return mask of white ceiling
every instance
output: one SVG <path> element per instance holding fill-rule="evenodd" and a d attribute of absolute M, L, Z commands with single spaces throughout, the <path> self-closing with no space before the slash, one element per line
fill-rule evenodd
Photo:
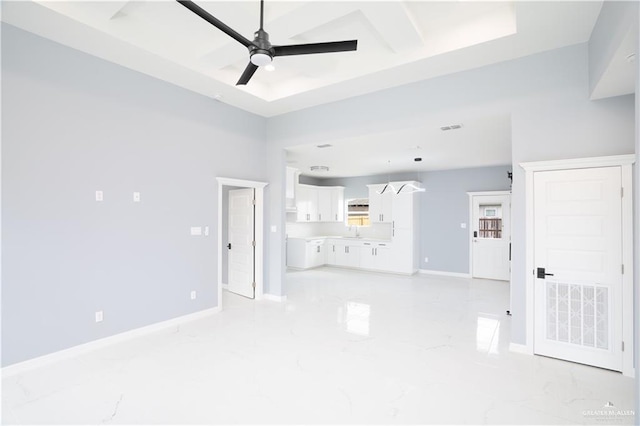
<path fill-rule="evenodd" d="M 253 113 L 268 117 L 438 76 L 461 71 L 587 41 L 598 17 L 603 1 L 496 1 L 290 1 L 265 0 L 265 26 L 273 44 L 293 44 L 358 39 L 358 51 L 352 52 L 275 58 L 275 72 L 259 69 L 247 86 L 234 86 L 249 60 L 246 48 L 173 0 L 51 1 L 20 0 L 2 2 L 2 21 L 82 51 L 166 81 Z M 287 161 L 306 175 L 321 177 L 349 176 L 504 165 L 511 162 L 510 116 L 456 116 L 455 123 L 423 123 L 420 127 L 399 129 L 390 134 L 367 134 L 356 138 L 326 141 L 334 146 L 323 149 L 313 145 L 290 148 Z M 259 22 L 259 0 L 210 1 L 194 0 L 198 5 L 251 40 Z M 633 33 L 627 37 L 593 94 L 594 98 L 633 92 L 634 76 L 626 61 L 627 51 L 637 50 Z M 462 129 L 442 132 L 440 125 L 463 123 Z M 327 165 L 330 172 L 310 172 L 311 165 Z"/>
<path fill-rule="evenodd" d="M 460 121 L 443 123 L 426 123 L 418 127 L 404 128 L 388 134 L 379 132 L 358 136 L 357 138 L 326 141 L 332 146 L 321 148 L 316 145 L 306 145 L 287 149 L 287 161 L 289 166 L 297 168 L 304 175 L 316 177 L 338 177 L 363 176 L 384 173 L 411 172 L 505 165 L 511 163 L 511 123 L 510 116 L 506 114 L 488 116 L 460 117 Z M 329 172 L 311 172 L 310 167 L 316 165 L 329 166 Z M 443 131 L 440 126 L 462 124 L 460 129 Z M 413 161 L 416 158 L 423 158 L 420 162 Z"/>
<path fill-rule="evenodd" d="M 290 44 L 358 39 L 358 51 L 352 52 L 275 58 L 276 71 L 259 69 L 246 87 L 234 86 L 249 59 L 246 48 L 174 1 L 2 1 L 2 20 L 11 24 L 72 47 L 260 115 L 267 117 L 407 83 L 515 58 L 588 40 L 602 5 L 601 1 L 564 2 L 400 1 L 265 1 L 265 26 L 273 44 Z M 197 4 L 249 39 L 259 25 L 259 1 L 213 1 L 195 0 Z"/>

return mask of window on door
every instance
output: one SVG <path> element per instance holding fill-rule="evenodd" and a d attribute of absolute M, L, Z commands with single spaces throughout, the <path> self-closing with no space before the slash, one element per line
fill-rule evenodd
<path fill-rule="evenodd" d="M 496 239 L 502 239 L 502 209 L 501 205 L 480 205 L 480 214 L 478 228 L 479 233 L 478 238 Z"/>

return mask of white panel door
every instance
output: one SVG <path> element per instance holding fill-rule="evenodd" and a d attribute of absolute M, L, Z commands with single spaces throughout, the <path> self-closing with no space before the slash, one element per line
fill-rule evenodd
<path fill-rule="evenodd" d="M 228 228 L 229 243 L 227 247 L 229 251 L 228 262 L 228 290 L 234 293 L 251 298 L 255 298 L 254 277 L 255 257 L 254 236 L 254 188 L 247 189 L 229 190 L 229 197 Z"/>
<path fill-rule="evenodd" d="M 535 172 L 534 177 L 534 222 L 535 270 L 534 353 L 619 371 L 622 367 L 622 230 L 621 169 L 617 167 Z"/>
<path fill-rule="evenodd" d="M 474 195 L 472 199 L 473 218 L 472 229 L 473 234 L 472 241 L 472 277 L 477 278 L 510 281 L 510 246 L 511 242 L 510 229 L 510 195 Z"/>

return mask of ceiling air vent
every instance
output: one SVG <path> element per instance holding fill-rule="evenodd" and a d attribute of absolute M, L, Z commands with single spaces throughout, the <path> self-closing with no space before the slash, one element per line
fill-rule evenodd
<path fill-rule="evenodd" d="M 461 128 L 464 126 L 461 124 L 451 124 L 453 125 L 449 125 L 440 127 L 441 130 L 443 131 L 456 130 Z"/>
<path fill-rule="evenodd" d="M 317 145 L 317 148 L 327 148 L 332 146 L 333 145 L 326 143 L 328 144 L 325 144 Z"/>
<path fill-rule="evenodd" d="M 310 169 L 312 171 L 324 172 L 328 172 L 329 171 L 329 167 L 327 166 L 321 166 L 315 165 L 317 166 L 311 166 Z"/>

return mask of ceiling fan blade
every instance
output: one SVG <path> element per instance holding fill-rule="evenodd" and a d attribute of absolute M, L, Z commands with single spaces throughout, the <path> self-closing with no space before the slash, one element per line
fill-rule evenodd
<path fill-rule="evenodd" d="M 194 3 L 190 0 L 177 0 L 180 4 L 188 9 L 200 17 L 213 25 L 217 28 L 237 41 L 247 47 L 254 45 L 252 42 L 231 28 Z"/>
<path fill-rule="evenodd" d="M 237 85 L 246 85 L 252 77 L 258 68 L 259 67 L 255 65 L 252 63 L 250 61 L 240 78 L 236 84 Z"/>
<path fill-rule="evenodd" d="M 302 44 L 296 45 L 273 46 L 274 52 L 275 52 L 274 56 L 280 56 L 301 55 L 323 53 L 329 53 L 349 51 L 353 51 L 357 50 L 357 40 L 350 40 L 348 41 Z"/>

